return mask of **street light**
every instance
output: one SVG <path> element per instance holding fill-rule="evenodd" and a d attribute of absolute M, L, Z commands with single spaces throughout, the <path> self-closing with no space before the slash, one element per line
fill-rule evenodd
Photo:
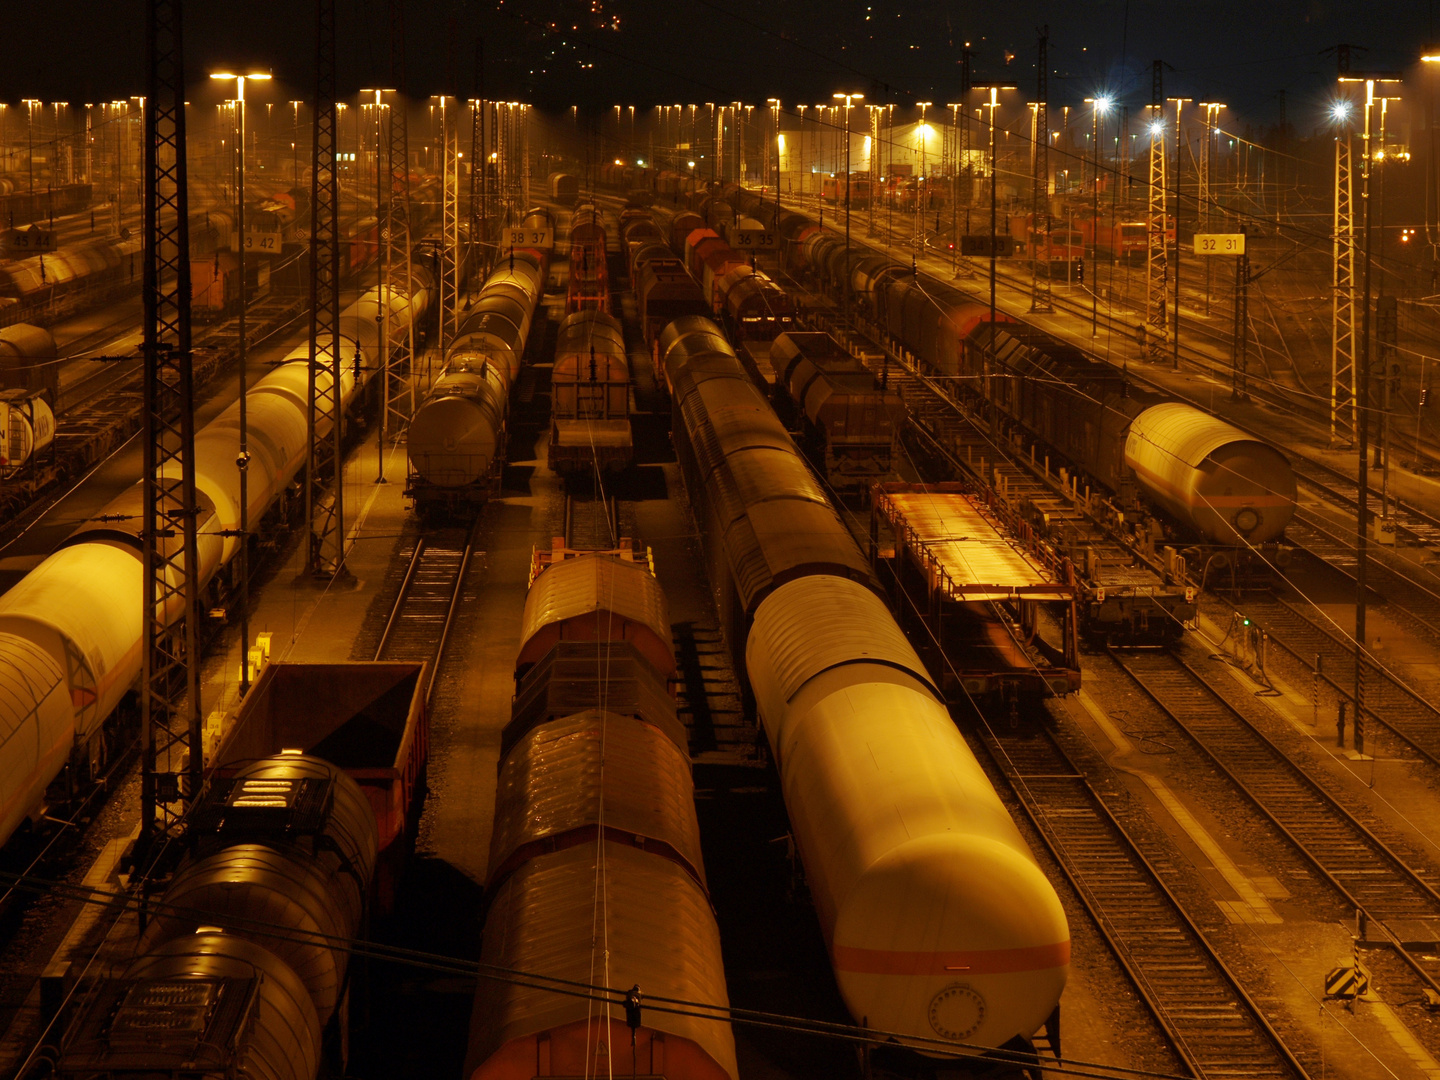
<path fill-rule="evenodd" d="M 298 119 L 299 109 L 303 102 L 299 100 L 292 100 L 288 102 L 292 107 L 293 118 L 292 123 L 292 185 L 298 188 Z M 338 135 L 338 123 L 337 125 L 337 137 Z"/>
<path fill-rule="evenodd" d="M 1371 280 L 1372 258 L 1371 208 L 1369 185 L 1371 169 L 1371 123 L 1376 84 L 1396 84 L 1401 81 L 1397 75 L 1361 74 L 1341 74 L 1339 83 L 1364 83 L 1366 90 L 1363 137 L 1362 188 L 1364 250 L 1362 328 L 1355 407 L 1358 455 L 1358 486 L 1355 649 L 1354 692 L 1354 743 L 1356 751 L 1363 753 L 1363 666 L 1365 649 L 1368 554 L 1367 522 L 1369 490 L 1368 465 L 1368 406 L 1371 345 Z"/>
<path fill-rule="evenodd" d="M 780 206 L 780 192 L 782 176 L 782 154 L 784 143 L 780 129 L 781 99 L 771 97 L 766 99 L 772 110 L 775 138 L 776 168 L 775 172 L 776 178 L 775 198 L 776 206 L 776 221 L 778 225 Z"/>
<path fill-rule="evenodd" d="M 22 99 L 22 103 L 27 107 L 27 132 L 29 187 L 29 192 L 32 197 L 31 203 L 33 211 L 34 177 L 33 144 L 33 118 L 35 107 L 44 103 L 39 99 Z"/>
<path fill-rule="evenodd" d="M 386 224 L 382 221 L 384 193 L 384 166 L 382 152 L 382 124 L 383 94 L 396 92 L 390 89 L 374 88 L 359 91 L 364 95 L 374 94 L 373 105 L 375 124 L 376 215 L 377 227 L 376 237 L 377 295 L 382 301 L 376 316 L 378 336 L 381 343 L 382 382 L 379 438 L 377 444 L 378 463 L 377 484 L 385 483 L 385 452 L 388 430 L 388 396 L 390 392 L 389 365 L 390 352 L 389 313 L 391 308 L 386 276 L 386 260 L 389 250 L 385 234 Z M 357 346 L 357 369 L 359 363 Z"/>
<path fill-rule="evenodd" d="M 222 81 L 233 80 L 237 85 L 238 161 L 236 212 L 240 298 L 238 316 L 239 420 L 239 448 L 236 462 L 239 473 L 239 554 L 241 641 L 241 694 L 247 692 L 250 684 L 248 661 L 249 640 L 248 583 L 248 433 L 247 429 L 246 324 L 247 293 L 245 248 L 246 241 L 244 221 L 245 87 L 246 80 L 265 81 L 272 78 L 268 73 L 233 74 L 229 73 L 212 73 L 209 78 Z"/>
<path fill-rule="evenodd" d="M 1092 337 L 1098 336 L 1098 261 L 1100 224 L 1098 214 L 1098 203 L 1101 168 L 1101 116 L 1111 108 L 1111 98 L 1103 95 L 1083 100 L 1092 105 L 1094 168 L 1092 188 L 1092 232 L 1093 248 L 1090 290 L 1092 294 Z M 1112 251 L 1115 245 L 1112 235 L 1111 242 Z M 1112 221 L 1111 228 L 1117 227 Z"/>
<path fill-rule="evenodd" d="M 851 292 L 850 269 L 850 209 L 851 205 L 850 114 L 852 103 L 856 100 L 863 100 L 864 94 L 839 92 L 832 94 L 833 99 L 845 101 L 845 225 L 846 259 L 844 323 L 848 340 Z"/>
<path fill-rule="evenodd" d="M 988 90 L 990 98 L 986 104 L 990 111 L 989 120 L 990 142 L 990 235 L 989 266 L 990 270 L 989 299 L 992 351 L 996 310 L 997 240 L 997 151 L 995 114 L 998 107 L 998 91 L 1017 89 L 1013 84 L 973 84 L 972 89 Z"/>
<path fill-rule="evenodd" d="M 916 187 L 916 235 L 915 240 L 917 251 L 920 247 L 924 229 L 924 210 L 928 210 L 928 189 L 926 189 L 926 206 L 923 211 L 920 204 L 922 187 L 927 181 L 927 168 L 926 137 L 928 130 L 926 123 L 926 110 L 934 103 L 929 101 L 916 102 L 921 111 L 920 123 L 917 132 L 920 145 L 921 166 L 919 182 Z"/>

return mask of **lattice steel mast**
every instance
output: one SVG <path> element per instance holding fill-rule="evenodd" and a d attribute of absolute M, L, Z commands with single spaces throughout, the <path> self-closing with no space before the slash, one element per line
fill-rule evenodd
<path fill-rule="evenodd" d="M 335 0 L 317 0 L 316 88 L 312 132 L 312 226 L 310 236 L 310 342 L 308 396 L 306 519 L 309 524 L 308 565 L 313 574 L 327 578 L 343 571 L 345 555 L 343 461 L 343 409 L 340 397 L 342 358 L 339 329 L 340 295 L 340 252 L 337 154 L 336 49 Z"/>
<path fill-rule="evenodd" d="M 1146 345 L 1149 358 L 1158 361 L 1164 358 L 1168 327 L 1167 323 L 1166 172 L 1166 143 L 1164 128 L 1163 61 L 1156 60 L 1153 67 L 1150 133 L 1147 233 L 1148 237 Z"/>
<path fill-rule="evenodd" d="M 440 100 L 442 147 L 442 240 L 440 294 L 440 307 L 438 319 L 438 348 L 442 355 L 453 333 L 458 301 L 460 247 L 459 242 L 458 166 L 459 156 L 459 100 L 441 95 Z M 430 374 L 427 363 L 426 377 L 427 385 Z"/>
<path fill-rule="evenodd" d="M 1330 385 L 1330 435 L 1332 445 L 1352 445 L 1355 435 L 1355 384 L 1357 348 L 1356 309 L 1355 242 L 1353 195 L 1352 141 L 1350 131 L 1344 130 L 1336 136 L 1333 248 L 1332 361 Z"/>
<path fill-rule="evenodd" d="M 143 552 L 142 773 L 141 842 L 146 849 L 175 830 L 199 791 L 203 767 L 197 633 L 199 591 L 194 460 L 194 429 L 182 16 L 182 0 L 151 0 L 147 7 L 147 78 L 145 103 L 144 288 L 144 518 L 140 528 Z"/>

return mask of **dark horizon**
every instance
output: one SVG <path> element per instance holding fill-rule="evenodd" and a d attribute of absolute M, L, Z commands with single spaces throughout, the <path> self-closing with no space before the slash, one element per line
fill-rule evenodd
<path fill-rule="evenodd" d="M 941 0 L 876 0 L 842 8 L 801 0 L 760 5 L 756 0 L 694 0 L 683 6 L 647 0 L 459 0 L 423 5 L 406 4 L 405 89 L 416 99 L 443 92 L 470 98 L 476 90 L 476 40 L 485 39 L 484 96 L 525 101 L 549 109 L 721 101 L 826 100 L 834 90 L 857 90 L 895 105 L 954 101 L 961 85 L 961 53 L 969 42 L 973 80 L 1014 82 L 1027 99 L 1034 98 L 1037 27 L 1049 18 L 1051 104 L 1074 105 L 1101 90 L 1136 107 L 1149 102 L 1152 60 L 1165 60 L 1165 94 L 1228 102 L 1234 115 L 1268 126 L 1284 115 L 1303 134 L 1316 125 L 1333 94 L 1337 43 L 1350 43 L 1354 69 L 1413 70 L 1434 31 L 1434 2 L 1349 9 L 1314 0 L 1279 0 L 1270 4 L 1103 0 L 1058 11 L 1035 0 L 957 12 Z M 0 99 L 13 103 L 25 97 L 80 103 L 126 97 L 143 92 L 144 5 L 131 0 L 100 6 L 63 0 L 10 11 L 11 42 L 23 42 L 0 73 Z M 186 62 L 194 83 L 218 68 L 252 64 L 274 72 L 277 81 L 257 101 L 313 96 L 313 6 L 296 0 L 226 1 L 186 7 Z M 391 81 L 388 0 L 338 0 L 341 93 Z M 63 42 L 80 63 L 56 63 L 56 49 L 34 45 Z"/>

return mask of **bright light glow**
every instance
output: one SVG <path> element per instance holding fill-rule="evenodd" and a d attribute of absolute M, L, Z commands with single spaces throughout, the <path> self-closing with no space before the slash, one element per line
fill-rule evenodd
<path fill-rule="evenodd" d="M 695 167 L 696 163 L 695 161 L 689 161 L 688 163 L 688 167 L 693 169 Z"/>
<path fill-rule="evenodd" d="M 1165 127 L 1163 122 L 1156 120 L 1150 126 L 1150 134 L 1153 136 L 1159 136 L 1164 133 Z"/>
<path fill-rule="evenodd" d="M 917 131 L 918 138 L 922 141 L 931 137 L 934 133 L 932 126 L 927 123 L 918 126 Z"/>
<path fill-rule="evenodd" d="M 777 136 L 778 148 L 780 153 L 783 154 L 786 148 L 786 142 L 784 134 L 782 133 Z"/>
<path fill-rule="evenodd" d="M 1103 114 L 1109 111 L 1113 103 L 1112 99 L 1107 96 L 1100 96 L 1093 99 L 1094 110 L 1099 113 Z"/>
<path fill-rule="evenodd" d="M 1336 121 L 1343 121 L 1348 119 L 1350 115 L 1352 107 L 1350 101 L 1341 99 L 1332 104 L 1331 111 L 1332 118 Z"/>

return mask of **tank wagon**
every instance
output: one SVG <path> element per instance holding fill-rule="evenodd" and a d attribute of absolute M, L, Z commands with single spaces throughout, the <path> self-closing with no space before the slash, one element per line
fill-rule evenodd
<path fill-rule="evenodd" d="M 0 844 L 25 822 L 46 812 L 52 784 L 58 802 L 101 770 L 115 742 L 116 711 L 141 673 L 143 567 L 140 531 L 143 515 L 143 484 L 138 482 L 73 533 L 63 545 L 0 598 L 0 684 L 9 688 L 4 707 L 11 735 L 0 745 Z M 280 504 L 306 460 L 309 352 L 306 345 L 294 351 L 247 392 L 249 522 L 252 531 L 262 530 L 266 513 Z M 239 402 L 234 403 L 196 434 L 197 538 L 203 606 L 221 606 L 227 592 L 226 571 L 239 548 Z M 340 399 L 348 411 L 384 361 L 373 314 L 379 307 L 378 289 L 371 288 L 340 314 L 342 355 L 361 358 L 343 369 Z M 392 331 L 395 340 L 430 307 L 430 290 L 420 274 L 408 293 L 394 289 Z M 329 386 L 329 372 L 317 374 L 322 387 Z"/>
<path fill-rule="evenodd" d="M 629 361 L 620 322 L 604 312 L 594 310 L 571 313 L 560 325 L 551 380 L 551 405 L 552 425 L 547 457 L 550 467 L 565 475 L 592 476 L 597 472 L 616 474 L 629 466 L 633 458 L 633 438 L 631 425 Z"/>
<path fill-rule="evenodd" d="M 1278 541 L 1293 515 L 1296 483 L 1287 458 L 1277 449 L 1202 411 L 1130 385 L 1122 373 L 1039 329 L 999 316 L 992 325 L 988 305 L 946 285 L 927 282 L 922 291 L 905 267 L 859 248 L 850 253 L 851 290 L 857 306 L 884 336 L 926 370 L 958 378 L 955 385 L 996 421 L 1030 435 L 1114 497 L 1116 508 L 1129 515 L 1146 505 L 1163 510 L 1190 537 L 1221 547 L 1252 546 Z M 801 265 L 832 294 L 843 288 L 845 259 L 843 238 L 791 227 L 798 240 Z"/>
<path fill-rule="evenodd" d="M 527 1080 L 535 1076 L 663 1076 L 677 1080 L 736 1080 L 734 1039 L 728 1021 L 644 1009 L 631 1035 L 621 1001 L 603 1004 L 547 990 L 548 980 L 599 981 L 591 962 L 593 927 L 604 924 L 608 951 L 607 985 L 642 987 L 645 994 L 728 1006 L 718 930 L 709 902 L 692 786 L 687 735 L 673 697 L 676 663 L 665 596 L 647 565 L 626 546 L 614 551 L 568 552 L 558 538 L 552 551 L 538 553 L 523 616 L 512 720 L 503 733 L 480 963 L 530 973 L 525 985 L 481 978 L 475 1002 L 465 1074 L 469 1080 Z M 597 907 L 596 881 L 602 859 L 605 886 Z"/>
<path fill-rule="evenodd" d="M 54 440 L 56 426 L 54 414 L 44 393 L 20 388 L 0 390 L 0 476 L 10 476 L 28 463 L 32 463 Z"/>
<path fill-rule="evenodd" d="M 573 205 L 579 196 L 579 179 L 572 174 L 560 172 L 552 172 L 547 179 L 547 183 L 550 199 L 562 205 Z"/>
<path fill-rule="evenodd" d="M 376 823 L 364 792 L 342 769 L 320 757 L 290 751 L 251 762 L 230 779 L 213 783 L 192 814 L 191 852 L 151 911 L 134 959 L 117 980 L 103 981 L 67 1040 L 55 1073 L 70 1078 L 120 1074 L 265 1076 L 274 1080 L 311 1080 L 321 1074 L 327 1030 L 344 1031 L 347 1002 L 348 945 L 364 925 L 377 853 Z"/>
<path fill-rule="evenodd" d="M 518 376 L 535 311 L 545 288 L 550 251 L 528 247 L 513 250 L 489 275 L 445 354 L 444 365 L 428 396 L 416 411 L 409 426 L 407 492 L 420 510 L 438 510 L 479 504 L 488 499 L 503 465 L 510 389 Z M 531 211 L 524 228 L 549 228 L 548 212 Z"/>
<path fill-rule="evenodd" d="M 808 459 L 835 491 L 850 494 L 863 493 L 891 472 L 893 444 L 903 425 L 905 406 L 899 393 L 882 387 L 872 372 L 825 332 L 794 332 L 778 335 L 770 349 L 769 360 L 777 376 L 775 386 L 782 416 L 802 431 L 800 444 Z"/>
<path fill-rule="evenodd" d="M 688 318 L 672 324 L 662 335 L 662 357 L 671 386 L 676 448 L 728 637 L 751 686 L 780 773 L 783 795 L 840 990 L 853 1016 L 871 1027 L 927 1040 L 952 1040 L 993 1047 L 1029 1039 L 1052 1014 L 1068 975 L 1070 935 L 1059 901 L 945 708 L 942 696 L 887 608 L 864 556 L 812 477 L 783 427 L 713 322 Z M 903 823 L 891 810 L 906 806 Z"/>
<path fill-rule="evenodd" d="M 0 329 L 0 389 L 9 390 L 18 389 L 43 397 L 52 410 L 59 406 L 59 370 L 57 345 L 49 330 L 26 323 L 17 323 Z"/>
<path fill-rule="evenodd" d="M 608 243 L 600 209 L 595 203 L 584 203 L 577 207 L 571 216 L 569 254 L 569 280 L 566 310 L 568 314 L 586 310 L 610 311 L 610 297 L 608 275 Z"/>

